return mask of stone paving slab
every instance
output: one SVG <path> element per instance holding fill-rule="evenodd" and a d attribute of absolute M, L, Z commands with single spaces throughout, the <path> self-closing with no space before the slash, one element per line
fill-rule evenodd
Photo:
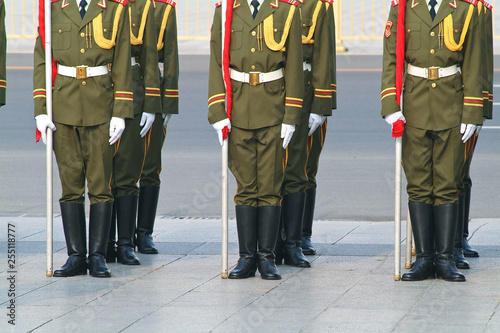
<path fill-rule="evenodd" d="M 500 332 L 500 316 L 496 313 L 500 303 L 500 247 L 500 219 L 474 219 L 470 225 L 472 237 L 470 242 L 480 253 L 482 257 L 469 259 L 472 269 L 465 272 L 467 283 L 451 283 L 440 280 L 413 282 L 394 282 L 393 222 L 345 221 L 315 221 L 313 239 L 319 254 L 309 257 L 313 268 L 303 269 L 287 266 L 278 267 L 284 279 L 277 281 L 265 281 L 258 277 L 242 280 L 224 280 L 220 278 L 220 221 L 211 219 L 183 219 L 158 216 L 154 236 L 161 253 L 157 255 L 138 254 L 142 264 L 138 266 L 125 266 L 117 263 L 109 264 L 113 276 L 109 279 L 92 278 L 88 275 L 69 278 L 49 278 L 45 276 L 45 218 L 30 216 L 1 217 L 0 255 L 0 308 L 4 309 L 0 317 L 0 332 L 259 332 Z M 16 236 L 15 298 L 9 295 L 11 273 L 7 267 L 7 227 L 8 223 L 15 226 Z M 54 270 L 61 266 L 67 258 L 60 216 L 54 218 Z M 229 229 L 229 264 L 236 265 L 238 250 L 235 222 L 231 219 Z M 9 304 L 15 303 L 15 326 L 8 324 Z"/>

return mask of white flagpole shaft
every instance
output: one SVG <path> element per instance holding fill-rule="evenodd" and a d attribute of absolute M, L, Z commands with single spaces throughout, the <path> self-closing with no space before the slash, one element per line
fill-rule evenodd
<path fill-rule="evenodd" d="M 408 209 L 407 214 L 407 220 L 406 247 L 406 255 L 405 268 L 409 269 L 410 267 L 411 269 L 412 259 L 412 245 L 413 241 L 412 226 L 409 211 Z"/>
<path fill-rule="evenodd" d="M 222 264 L 221 279 L 228 279 L 228 139 L 223 141 L 222 152 L 222 216 Z"/>
<path fill-rule="evenodd" d="M 395 214 L 394 237 L 394 246 L 395 262 L 394 281 L 400 281 L 401 241 L 401 169 L 402 147 L 402 141 L 401 137 L 396 138 L 395 153 Z"/>
<path fill-rule="evenodd" d="M 51 277 L 53 273 L 53 185 L 52 157 L 53 145 L 53 134 L 51 129 L 47 129 L 46 142 L 46 166 L 47 212 L 46 219 L 47 226 L 46 230 L 47 244 L 46 243 L 47 261 L 46 276 Z M 45 67 L 46 89 L 46 108 L 49 119 L 52 120 L 52 63 L 51 40 L 51 0 L 44 0 L 45 22 Z"/>

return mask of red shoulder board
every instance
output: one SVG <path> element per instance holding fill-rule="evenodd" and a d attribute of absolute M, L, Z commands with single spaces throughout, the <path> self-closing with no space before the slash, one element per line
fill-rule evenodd
<path fill-rule="evenodd" d="M 394 7 L 398 5 L 400 0 L 392 0 L 391 6 L 392 5 Z"/>
<path fill-rule="evenodd" d="M 298 4 L 298 1 L 294 0 L 279 0 L 279 1 L 287 3 L 291 5 L 298 6 L 299 2 Z"/>
<path fill-rule="evenodd" d="M 173 7 L 177 6 L 176 5 L 176 1 L 175 3 L 173 0 L 155 0 L 156 1 L 165 3 L 171 5 Z M 150 0 L 152 1 L 154 0 L 152 0 Z"/>
<path fill-rule="evenodd" d="M 221 5 L 222 7 L 222 2 L 219 2 L 215 4 L 216 8 L 220 7 Z"/>
<path fill-rule="evenodd" d="M 113 1 L 123 5 L 124 6 L 128 5 L 127 4 L 127 0 L 111 0 L 109 1 Z"/>
<path fill-rule="evenodd" d="M 60 1 L 58 0 L 51 0 L 52 3 Z M 0 1 L 1 3 L 1 0 Z"/>
<path fill-rule="evenodd" d="M 494 9 L 493 8 L 493 6 L 487 2 L 483 2 L 485 7 L 490 10 Z"/>
<path fill-rule="evenodd" d="M 326 2 L 327 2 L 331 5 L 333 6 L 334 2 L 334 0 L 326 0 Z"/>
<path fill-rule="evenodd" d="M 477 6 L 478 0 L 462 0 L 462 1 L 472 4 L 472 5 Z"/>

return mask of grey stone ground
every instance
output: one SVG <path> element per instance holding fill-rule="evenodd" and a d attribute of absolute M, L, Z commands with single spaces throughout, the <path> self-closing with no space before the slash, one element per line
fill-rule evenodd
<path fill-rule="evenodd" d="M 453 283 L 437 280 L 414 282 L 394 281 L 393 222 L 341 221 L 315 221 L 313 240 L 318 250 L 318 255 L 310 257 L 313 268 L 307 269 L 279 266 L 283 279 L 278 281 L 265 281 L 258 276 L 244 280 L 224 280 L 220 278 L 221 263 L 220 248 L 220 221 L 210 219 L 177 219 L 157 216 L 155 240 L 160 250 L 160 255 L 138 255 L 143 265 L 133 266 L 110 264 L 112 279 L 98 279 L 88 275 L 70 278 L 46 277 L 45 234 L 45 218 L 25 216 L 1 217 L 0 259 L 0 332 L 451 332 L 500 332 L 500 315 L 496 313 L 500 303 L 500 251 L 498 247 L 500 224 L 499 219 L 475 219 L 471 221 L 471 244 L 480 251 L 481 257 L 470 259 L 472 269 L 465 272 L 467 283 Z M 59 268 L 67 258 L 60 217 L 56 216 L 54 223 L 54 267 Z M 15 228 L 16 263 L 12 274 L 7 267 L 7 227 Z M 229 230 L 229 266 L 237 262 L 237 241 L 235 222 L 231 219 Z M 15 291 L 15 326 L 8 324 L 11 298 L 7 291 L 13 287 Z M 16 280 L 12 286 L 8 280 L 13 274 Z"/>

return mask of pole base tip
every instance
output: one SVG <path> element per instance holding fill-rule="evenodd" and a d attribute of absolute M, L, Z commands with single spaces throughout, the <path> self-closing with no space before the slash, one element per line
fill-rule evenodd
<path fill-rule="evenodd" d="M 399 281 L 401 277 L 399 275 L 395 275 L 394 278 L 395 281 Z"/>
<path fill-rule="evenodd" d="M 416 256 L 416 250 L 414 249 L 412 249 L 412 256 Z"/>
<path fill-rule="evenodd" d="M 405 264 L 405 268 L 408 269 L 410 269 L 412 267 L 411 263 L 409 264 Z"/>
<path fill-rule="evenodd" d="M 228 277 L 228 273 L 227 272 L 223 272 L 222 274 L 221 272 L 221 278 L 223 279 L 227 279 Z"/>
<path fill-rule="evenodd" d="M 46 271 L 46 277 L 52 277 L 53 276 L 53 272 L 51 271 Z"/>

